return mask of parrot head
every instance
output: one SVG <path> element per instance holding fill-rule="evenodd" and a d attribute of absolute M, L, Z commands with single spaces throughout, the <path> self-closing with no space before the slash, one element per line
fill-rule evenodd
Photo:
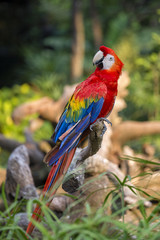
<path fill-rule="evenodd" d="M 107 47 L 103 46 L 101 46 L 100 49 L 95 55 L 93 59 L 93 65 L 96 65 L 98 69 L 99 70 L 114 71 L 121 72 L 122 68 L 124 64 L 122 62 L 118 57 L 113 50 Z"/>

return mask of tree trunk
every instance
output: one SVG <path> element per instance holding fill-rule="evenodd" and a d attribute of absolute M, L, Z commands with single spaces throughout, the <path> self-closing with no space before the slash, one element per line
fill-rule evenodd
<path fill-rule="evenodd" d="M 92 28 L 93 32 L 94 42 L 96 49 L 100 47 L 101 44 L 102 46 L 103 38 L 103 37 L 101 25 L 97 12 L 97 10 L 95 0 L 90 0 L 91 11 L 92 23 Z"/>
<path fill-rule="evenodd" d="M 77 81 L 82 76 L 83 72 L 83 62 L 84 58 L 85 40 L 84 27 L 82 11 L 81 5 L 82 7 L 82 2 L 79 0 L 73 0 L 73 23 L 73 35 L 72 48 L 71 67 L 71 77 L 72 81 Z"/>

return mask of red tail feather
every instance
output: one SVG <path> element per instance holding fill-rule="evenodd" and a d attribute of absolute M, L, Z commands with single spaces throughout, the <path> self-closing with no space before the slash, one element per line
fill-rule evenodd
<path fill-rule="evenodd" d="M 50 197 L 52 197 L 56 192 L 58 187 L 57 186 L 53 192 L 51 192 L 52 188 L 52 187 L 67 171 L 69 167 L 75 152 L 76 148 L 75 146 L 69 153 L 67 152 L 61 157 L 59 159 L 57 163 L 53 165 L 49 174 L 42 192 L 41 200 L 43 200 L 46 195 L 46 192 L 50 193 Z M 33 219 L 36 221 L 40 222 L 41 220 L 40 216 L 42 216 L 42 212 L 41 208 L 37 203 L 37 205 L 32 215 L 32 219 Z M 33 231 L 35 227 L 31 222 L 28 225 L 26 232 L 26 234 L 27 232 L 30 236 Z M 53 152 L 52 154 L 51 150 L 47 157 L 47 162 L 49 162 L 51 157 L 53 156 Z M 52 200 L 52 199 L 45 205 L 49 206 Z M 55 154 L 55 147 L 53 150 Z M 52 181 L 53 177 L 54 179 L 52 183 Z M 57 174 L 56 172 L 57 170 Z"/>

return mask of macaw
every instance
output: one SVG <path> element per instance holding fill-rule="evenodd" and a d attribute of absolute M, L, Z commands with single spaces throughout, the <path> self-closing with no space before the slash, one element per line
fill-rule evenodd
<path fill-rule="evenodd" d="M 52 167 L 45 184 L 41 197 L 43 200 L 49 193 L 53 196 L 57 189 L 56 189 L 51 193 L 51 190 L 57 181 L 58 179 L 62 178 L 67 171 L 69 167 L 73 157 L 76 149 L 82 138 L 87 135 L 92 125 L 98 119 L 103 118 L 107 118 L 111 112 L 113 108 L 117 94 L 118 80 L 122 70 L 123 64 L 113 50 L 105 46 L 101 46 L 99 50 L 95 55 L 93 59 L 93 65 L 97 65 L 95 71 L 84 81 L 79 84 L 76 88 L 73 94 L 69 100 L 62 114 L 53 134 L 52 138 L 55 144 L 52 150 L 45 156 L 44 160 L 50 167 L 52 164 Z M 41 209 L 39 205 L 37 205 L 33 213 L 32 218 L 36 220 L 36 221 L 40 221 Z M 31 234 L 35 226 L 30 222 L 27 229 L 27 233 Z M 51 200 L 47 204 L 49 207 Z"/>

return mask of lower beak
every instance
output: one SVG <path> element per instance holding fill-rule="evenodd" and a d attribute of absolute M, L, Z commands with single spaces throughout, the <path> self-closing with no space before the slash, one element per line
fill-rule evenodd
<path fill-rule="evenodd" d="M 101 58 L 101 59 L 93 63 L 93 65 L 95 65 L 100 69 L 104 68 L 103 67 L 103 61 L 104 57 Z"/>

